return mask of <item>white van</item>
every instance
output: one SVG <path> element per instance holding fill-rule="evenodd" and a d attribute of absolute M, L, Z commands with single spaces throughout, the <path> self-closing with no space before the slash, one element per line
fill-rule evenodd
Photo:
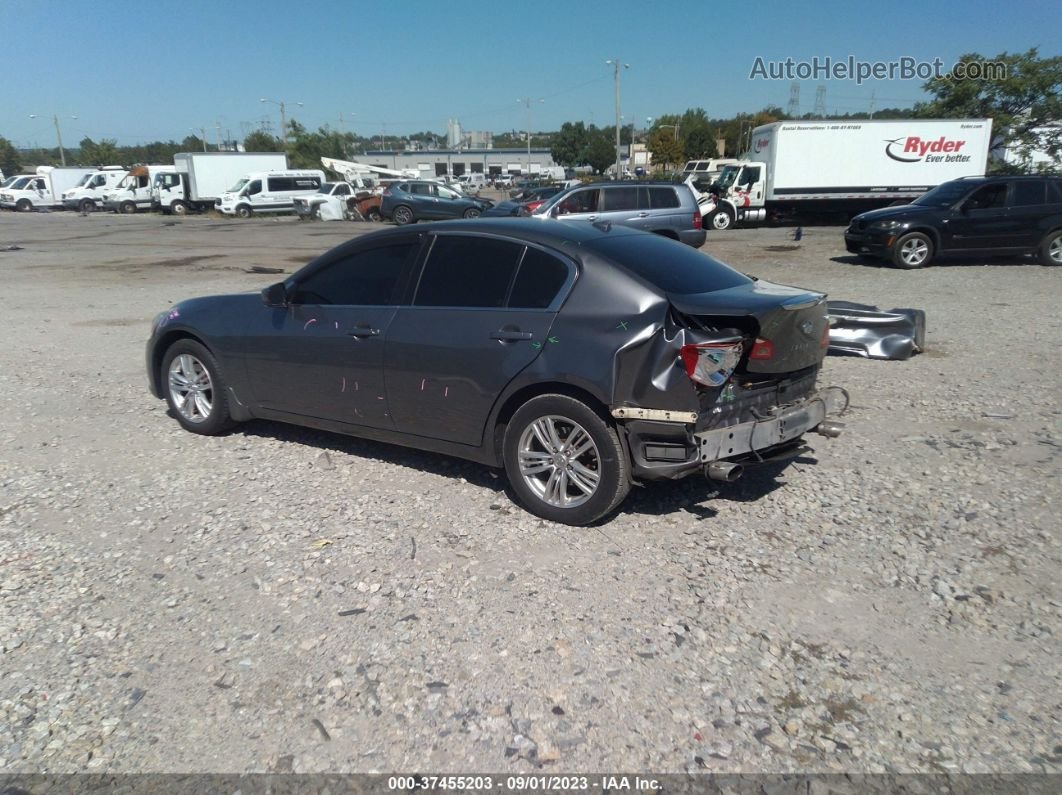
<path fill-rule="evenodd" d="M 127 169 L 122 166 L 106 166 L 84 175 L 74 188 L 64 191 L 61 196 L 62 204 L 69 209 L 77 209 L 83 212 L 89 212 L 98 209 L 102 206 L 104 195 L 110 191 L 127 173 Z"/>
<path fill-rule="evenodd" d="M 457 178 L 458 183 L 466 194 L 477 194 L 481 190 L 487 187 L 487 181 L 486 176 L 482 173 L 473 172 L 462 174 Z"/>
<path fill-rule="evenodd" d="M 122 213 L 134 213 L 139 209 L 149 209 L 152 205 L 152 185 L 156 175 L 164 173 L 175 173 L 174 165 L 139 165 L 133 167 L 103 198 L 103 208 Z"/>
<path fill-rule="evenodd" d="M 295 197 L 316 193 L 326 178 L 321 170 L 285 170 L 252 173 L 241 179 L 229 190 L 215 201 L 215 208 L 223 213 L 246 218 L 253 213 L 270 212 L 288 212 L 293 210 Z"/>

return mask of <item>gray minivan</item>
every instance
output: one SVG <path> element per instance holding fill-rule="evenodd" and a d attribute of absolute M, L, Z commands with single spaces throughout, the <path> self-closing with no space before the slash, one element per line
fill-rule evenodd
<path fill-rule="evenodd" d="M 698 248 L 705 242 L 706 232 L 702 227 L 702 218 L 696 199 L 687 185 L 661 182 L 654 183 L 621 181 L 586 184 L 574 187 L 555 195 L 533 212 L 532 217 L 540 219 L 554 219 L 571 223 L 591 223 L 607 222 L 629 226 L 671 238 Z"/>

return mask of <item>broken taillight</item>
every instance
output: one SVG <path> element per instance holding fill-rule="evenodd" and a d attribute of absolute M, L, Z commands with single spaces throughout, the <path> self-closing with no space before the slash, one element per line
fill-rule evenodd
<path fill-rule="evenodd" d="M 753 344 L 749 354 L 750 360 L 757 360 L 761 361 L 773 359 L 774 354 L 774 349 L 772 341 L 761 338 L 757 338 Z"/>
<path fill-rule="evenodd" d="M 730 377 L 740 360 L 742 349 L 742 343 L 739 337 L 722 341 L 683 345 L 680 350 L 680 357 L 690 379 L 697 383 L 711 387 L 721 387 Z"/>
<path fill-rule="evenodd" d="M 830 336 L 830 325 L 831 324 L 827 323 L 823 331 L 822 337 L 820 341 L 820 346 L 824 349 L 829 348 Z"/>
<path fill-rule="evenodd" d="M 702 228 L 702 224 L 703 220 L 702 215 L 699 209 L 697 209 L 694 214 L 693 221 L 693 227 L 696 229 Z"/>

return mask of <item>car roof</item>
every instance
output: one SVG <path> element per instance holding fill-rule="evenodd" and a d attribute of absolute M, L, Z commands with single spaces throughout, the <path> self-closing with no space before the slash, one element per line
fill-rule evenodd
<path fill-rule="evenodd" d="M 484 233 L 495 233 L 499 235 L 516 237 L 526 242 L 555 247 L 578 246 L 606 238 L 622 235 L 645 235 L 649 233 L 626 226 L 607 223 L 576 225 L 548 220 L 525 218 L 497 217 L 420 223 L 416 224 L 416 233 L 431 233 L 457 231 Z M 407 235 L 411 230 L 405 227 L 377 231 L 355 239 L 364 241 L 371 239 L 383 240 L 391 236 Z"/>

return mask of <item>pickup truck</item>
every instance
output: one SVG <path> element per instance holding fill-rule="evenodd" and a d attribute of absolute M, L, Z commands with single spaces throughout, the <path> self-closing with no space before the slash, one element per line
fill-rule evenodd
<path fill-rule="evenodd" d="M 315 194 L 294 197 L 294 210 L 300 220 L 319 218 L 323 220 L 360 220 L 376 221 L 382 220 L 380 213 L 380 196 L 364 190 L 357 190 L 347 182 L 324 182 Z"/>

